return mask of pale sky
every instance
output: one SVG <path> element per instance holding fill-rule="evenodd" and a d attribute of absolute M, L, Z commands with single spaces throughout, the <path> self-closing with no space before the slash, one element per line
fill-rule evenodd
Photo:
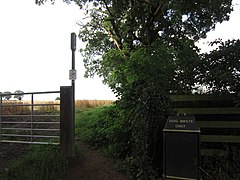
<path fill-rule="evenodd" d="M 69 78 L 69 71 L 71 68 L 71 60 L 70 37 L 71 32 L 78 34 L 79 26 L 75 23 L 81 20 L 82 14 L 78 6 L 73 3 L 69 6 L 61 0 L 57 0 L 54 6 L 49 3 L 42 6 L 37 6 L 34 0 L 0 0 L 0 73 L 0 92 L 8 91 L 13 92 L 17 90 L 21 90 L 25 92 L 52 91 L 58 91 L 61 86 L 67 86 L 72 84 Z M 76 62 L 75 66 L 77 71 L 76 90 L 76 99 L 114 99 L 115 97 L 108 86 L 102 84 L 101 80 L 97 78 L 93 79 L 89 79 L 83 78 L 84 68 L 80 53 L 76 50 Z M 77 48 L 80 49 L 81 43 L 77 38 Z"/>
<path fill-rule="evenodd" d="M 60 90 L 60 86 L 67 86 L 72 84 L 69 78 L 69 71 L 71 68 L 71 60 L 70 37 L 71 32 L 78 34 L 79 27 L 76 22 L 81 20 L 83 16 L 78 6 L 73 3 L 69 6 L 61 0 L 57 0 L 54 6 L 49 3 L 42 6 L 37 6 L 34 0 L 0 0 L 0 88 L 0 92 L 9 91 L 21 90 L 25 92 L 52 91 Z M 101 80 L 97 78 L 93 79 L 89 79 L 83 78 L 84 68 L 80 53 L 76 50 L 76 68 L 77 72 L 76 89 L 76 99 L 115 99 L 115 96 L 107 86 L 102 84 Z M 209 33 L 207 39 L 200 41 L 200 45 L 204 52 L 210 49 L 206 44 L 207 41 L 211 41 L 219 37 L 225 40 L 235 38 L 240 39 L 240 25 L 239 21 L 240 13 L 240 8 L 238 4 L 232 14 L 229 21 L 217 25 L 215 30 Z M 81 43 L 77 38 L 77 48 L 80 49 Z M 234 0 L 234 4 L 239 3 L 240 5 L 240 0 Z"/>

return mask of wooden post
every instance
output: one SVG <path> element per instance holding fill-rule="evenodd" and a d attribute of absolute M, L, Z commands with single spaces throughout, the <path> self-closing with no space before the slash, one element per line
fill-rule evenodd
<path fill-rule="evenodd" d="M 68 158 L 73 158 L 75 155 L 75 127 L 73 106 L 73 102 L 72 93 L 73 93 L 72 86 L 61 86 L 60 89 L 60 143 L 61 149 L 64 155 Z"/>

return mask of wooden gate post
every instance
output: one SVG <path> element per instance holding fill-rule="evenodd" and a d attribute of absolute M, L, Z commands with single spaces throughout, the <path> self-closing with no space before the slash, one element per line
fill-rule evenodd
<path fill-rule="evenodd" d="M 73 103 L 72 92 L 73 94 L 72 86 L 61 86 L 60 89 L 60 143 L 61 149 L 63 153 L 67 158 L 71 158 L 75 156 L 75 126 L 74 117 L 75 115 L 73 109 Z"/>

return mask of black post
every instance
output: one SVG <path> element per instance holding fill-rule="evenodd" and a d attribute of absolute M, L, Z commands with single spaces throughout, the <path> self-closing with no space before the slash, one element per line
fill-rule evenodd
<path fill-rule="evenodd" d="M 75 71 L 75 58 L 76 42 L 76 35 L 75 33 L 71 33 L 71 42 L 72 58 L 72 70 Z M 72 93 L 73 97 L 73 117 L 74 115 L 73 119 L 75 122 L 75 80 L 73 77 L 72 82 L 73 95 Z"/>
<path fill-rule="evenodd" d="M 72 58 L 72 69 L 73 73 L 72 76 L 73 74 L 72 81 L 72 113 L 73 133 L 74 133 L 73 138 L 73 145 L 75 149 L 75 82 L 76 76 L 75 63 L 75 59 L 76 43 L 76 35 L 75 33 L 71 33 L 71 42 Z"/>

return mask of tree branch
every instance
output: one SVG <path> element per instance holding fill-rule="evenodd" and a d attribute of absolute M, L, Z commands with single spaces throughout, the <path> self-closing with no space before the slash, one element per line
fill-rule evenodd
<path fill-rule="evenodd" d="M 110 8 L 108 6 L 107 2 L 104 0 L 103 1 L 105 6 L 110 16 L 111 16 L 110 21 L 112 25 L 112 30 L 108 30 L 109 32 L 109 34 L 114 41 L 115 44 L 120 51 L 122 48 L 122 44 L 121 39 L 122 39 L 118 28 L 115 22 L 115 17 L 110 10 Z M 117 38 L 114 37 L 116 36 Z"/>

